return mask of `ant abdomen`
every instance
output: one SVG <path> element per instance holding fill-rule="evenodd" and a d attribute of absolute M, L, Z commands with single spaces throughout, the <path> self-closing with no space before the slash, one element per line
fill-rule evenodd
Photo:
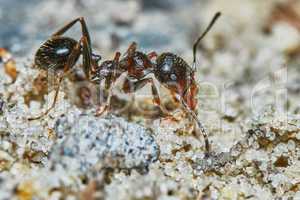
<path fill-rule="evenodd" d="M 35 64 L 38 68 L 43 69 L 48 71 L 57 72 L 57 70 L 63 70 L 66 64 L 73 49 L 74 49 L 78 42 L 75 40 L 71 38 L 67 37 L 53 37 L 48 40 L 44 43 L 41 46 L 37 51 L 35 57 Z M 79 57 L 79 54 L 74 56 L 75 60 L 73 61 L 76 62 Z"/>

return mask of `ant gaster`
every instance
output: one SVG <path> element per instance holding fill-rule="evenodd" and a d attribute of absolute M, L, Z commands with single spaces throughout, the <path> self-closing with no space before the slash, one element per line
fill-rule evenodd
<path fill-rule="evenodd" d="M 41 46 L 37 51 L 35 55 L 34 65 L 38 68 L 46 71 L 52 74 L 58 78 L 58 83 L 56 88 L 53 102 L 49 108 L 45 112 L 40 115 L 36 117 L 29 118 L 29 120 L 34 120 L 39 119 L 48 114 L 54 107 L 57 100 L 60 87 L 63 79 L 66 75 L 73 67 L 76 63 L 81 54 L 82 55 L 83 67 L 84 72 L 87 78 L 89 78 L 92 71 L 96 68 L 101 57 L 92 53 L 90 36 L 84 19 L 82 16 L 73 20 L 60 29 L 56 32 L 44 43 Z M 81 24 L 82 37 L 77 41 L 69 37 L 62 36 L 63 34 L 71 28 L 71 27 L 78 22 Z"/>
<path fill-rule="evenodd" d="M 49 113 L 54 106 L 58 95 L 59 87 L 65 75 L 75 64 L 81 54 L 83 57 L 83 69 L 88 79 L 97 84 L 101 84 L 101 81 L 105 81 L 105 88 L 110 91 L 105 105 L 97 109 L 96 115 L 100 115 L 109 107 L 113 84 L 123 73 L 128 72 L 123 85 L 123 91 L 127 93 L 134 92 L 149 83 L 151 84 L 154 103 L 158 105 L 164 113 L 168 115 L 166 109 L 161 106 L 159 94 L 152 77 L 146 76 L 152 73 L 159 82 L 171 91 L 172 95 L 176 101 L 180 102 L 183 108 L 193 119 L 197 124 L 205 140 L 206 156 L 209 152 L 209 141 L 205 130 L 202 124 L 198 119 L 195 110 L 197 105 L 196 96 L 198 91 L 198 87 L 194 77 L 196 70 L 196 54 L 198 44 L 211 28 L 222 13 L 217 12 L 206 29 L 193 45 L 193 62 L 192 66 L 188 65 L 182 58 L 172 53 L 163 53 L 159 56 L 155 51 L 147 54 L 136 50 L 138 45 L 134 42 L 130 45 L 125 55 L 120 59 L 121 53 L 117 52 L 113 60 L 104 61 L 99 65 L 100 56 L 95 55 L 92 53 L 90 37 L 84 19 L 80 18 L 75 19 L 55 33 L 39 48 L 35 56 L 35 64 L 40 68 L 48 70 L 53 70 L 57 75 L 60 70 L 62 72 L 59 78 L 59 83 L 55 93 L 54 101 L 50 108 L 40 116 L 31 119 L 38 119 Z M 82 30 L 82 36 L 78 42 L 71 38 L 62 36 L 65 32 L 73 26 L 76 22 L 80 22 Z M 154 63 L 152 60 L 155 58 Z"/>

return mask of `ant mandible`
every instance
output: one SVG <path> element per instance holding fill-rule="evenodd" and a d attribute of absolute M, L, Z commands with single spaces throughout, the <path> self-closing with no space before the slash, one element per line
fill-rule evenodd
<path fill-rule="evenodd" d="M 109 90 L 109 95 L 105 104 L 102 108 L 97 109 L 96 115 L 101 115 L 109 107 L 113 84 L 124 72 L 128 72 L 126 78 L 123 84 L 123 91 L 127 93 L 134 92 L 149 83 L 151 84 L 154 103 L 158 105 L 164 113 L 168 115 L 166 109 L 161 106 L 159 94 L 152 77 L 147 77 L 148 74 L 154 74 L 155 78 L 164 86 L 171 91 L 172 95 L 176 101 L 180 102 L 186 112 L 189 113 L 197 124 L 204 138 L 205 142 L 206 156 L 209 152 L 209 142 L 208 137 L 203 125 L 198 119 L 195 111 L 197 104 L 196 95 L 198 91 L 198 87 L 195 80 L 197 47 L 199 43 L 212 27 L 216 20 L 220 17 L 221 13 L 217 12 L 206 29 L 196 41 L 193 46 L 193 63 L 191 68 L 181 57 L 169 52 L 158 55 L 155 51 L 147 54 L 136 50 L 138 45 L 134 42 L 130 45 L 124 57 L 120 61 L 120 52 L 116 53 L 114 59 L 105 61 L 99 65 L 98 63 L 101 57 L 92 53 L 90 36 L 89 35 L 86 24 L 83 18 L 78 18 L 72 21 L 51 36 L 38 50 L 35 56 L 35 65 L 42 69 L 53 71 L 58 77 L 58 85 L 56 89 L 54 99 L 52 105 L 43 113 L 39 117 L 28 118 L 32 120 L 38 119 L 49 113 L 54 107 L 57 100 L 60 85 L 64 77 L 75 64 L 81 54 L 83 57 L 83 69 L 88 80 L 89 80 L 99 85 L 104 79 L 106 89 Z M 73 26 L 76 22 L 80 22 L 82 31 L 82 36 L 78 42 L 71 38 L 62 36 L 65 32 Z M 154 63 L 152 58 L 156 58 Z"/>

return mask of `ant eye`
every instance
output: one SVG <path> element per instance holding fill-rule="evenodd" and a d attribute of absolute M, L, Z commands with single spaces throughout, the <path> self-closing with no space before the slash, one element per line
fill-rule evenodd
<path fill-rule="evenodd" d="M 176 81 L 177 80 L 177 76 L 175 74 L 171 74 L 170 78 L 172 79 L 170 80 Z"/>

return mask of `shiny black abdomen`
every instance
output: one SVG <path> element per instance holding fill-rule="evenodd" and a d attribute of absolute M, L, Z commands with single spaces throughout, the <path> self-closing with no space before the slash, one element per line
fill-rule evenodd
<path fill-rule="evenodd" d="M 71 38 L 67 37 L 55 37 L 48 40 L 43 44 L 41 46 L 37 51 L 35 57 L 35 65 L 39 68 L 46 70 L 54 71 L 59 70 L 63 70 L 64 67 L 72 51 L 76 45 L 77 41 Z M 80 51 L 75 57 L 75 63 L 79 57 L 80 53 Z"/>

